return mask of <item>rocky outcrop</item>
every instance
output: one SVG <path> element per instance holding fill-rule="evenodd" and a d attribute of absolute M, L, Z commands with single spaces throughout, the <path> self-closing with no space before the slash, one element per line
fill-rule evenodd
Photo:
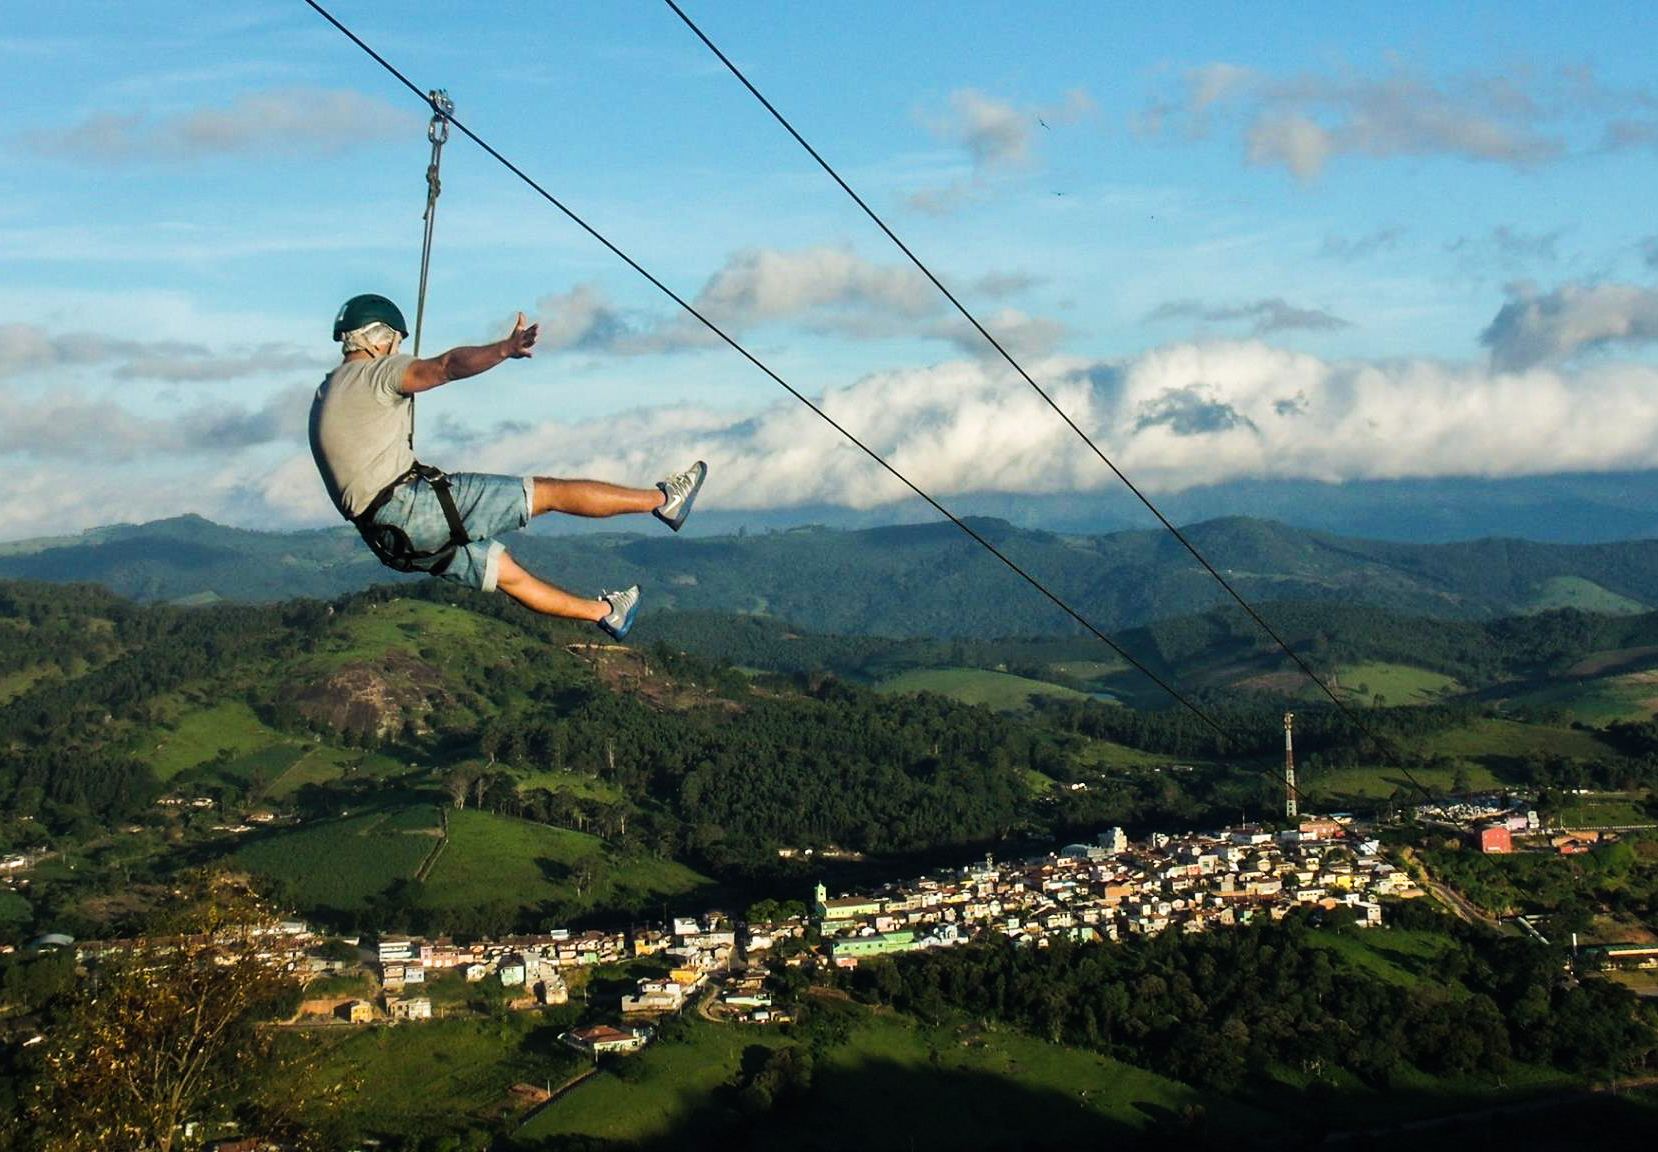
<path fill-rule="evenodd" d="M 299 712 L 315 724 L 361 737 L 380 739 L 405 733 L 423 734 L 430 730 L 429 719 L 436 708 L 448 701 L 449 694 L 437 669 L 409 654 L 390 649 L 377 660 L 345 664 L 322 680 L 294 686 L 292 697 Z"/>

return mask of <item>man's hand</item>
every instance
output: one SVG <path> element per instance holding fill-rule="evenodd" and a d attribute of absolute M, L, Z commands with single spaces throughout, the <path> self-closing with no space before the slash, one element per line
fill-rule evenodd
<path fill-rule="evenodd" d="M 526 326 L 524 314 L 519 311 L 513 331 L 502 343 L 507 358 L 529 358 L 538 337 L 538 323 Z"/>
<path fill-rule="evenodd" d="M 405 370 L 400 390 L 407 395 L 423 392 L 450 382 L 475 376 L 501 364 L 505 359 L 529 358 L 538 336 L 538 324 L 527 325 L 524 314 L 519 312 L 512 332 L 506 338 L 491 345 L 453 348 L 433 359 L 413 360 Z"/>

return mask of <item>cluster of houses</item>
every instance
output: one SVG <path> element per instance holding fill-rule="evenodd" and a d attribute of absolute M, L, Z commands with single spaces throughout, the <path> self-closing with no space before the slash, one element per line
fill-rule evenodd
<path fill-rule="evenodd" d="M 1052 939 L 1112 940 L 1167 931 L 1198 932 L 1266 917 L 1278 920 L 1295 908 L 1349 909 L 1358 925 L 1381 924 L 1380 897 L 1421 895 L 1409 876 L 1382 856 L 1376 841 L 1356 839 L 1347 825 L 1332 819 L 1309 819 L 1278 833 L 1251 826 L 1172 836 L 1160 834 L 1133 845 L 1120 827 L 1099 835 L 1095 844 L 1073 844 L 1045 857 L 1000 864 L 989 857 L 973 866 L 886 886 L 872 893 L 830 898 L 819 884 L 813 909 L 828 962 L 851 968 L 868 957 L 950 945 L 998 934 L 1041 947 Z"/>
<path fill-rule="evenodd" d="M 1544 838 L 1542 824 L 1536 811 L 1528 807 L 1525 798 L 1508 795 L 1469 796 L 1452 803 L 1421 805 L 1416 810 L 1419 820 L 1457 831 L 1467 837 L 1471 845 L 1488 854 L 1508 854 L 1522 846 L 1569 855 L 1587 852 L 1604 839 L 1617 839 L 1615 833 L 1599 830 L 1558 831 Z M 1526 837 L 1522 845 L 1515 842 Z"/>

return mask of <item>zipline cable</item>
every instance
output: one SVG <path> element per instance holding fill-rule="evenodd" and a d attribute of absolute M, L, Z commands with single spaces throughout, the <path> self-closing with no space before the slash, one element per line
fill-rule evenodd
<path fill-rule="evenodd" d="M 1278 633 L 1151 500 L 1097 445 L 1091 438 L 940 279 L 889 226 L 691 18 L 675 0 L 663 1 L 789 134 L 997 352 L 1175 538 L 1279 648 L 1357 728 L 1378 742 L 1382 741 Z M 1402 769 L 1413 785 L 1432 800 L 1427 789 Z"/>
<path fill-rule="evenodd" d="M 887 460 L 753 354 L 690 303 L 615 244 L 461 121 L 451 116 L 446 120 L 594 239 L 705 326 L 710 331 L 864 453 L 1117 654 L 1191 712 L 1226 741 L 1234 738 L 1214 719 L 1123 648 L 967 523 L 914 483 Z M 304 1 L 423 102 L 430 102 L 418 86 L 315 0 Z"/>
<path fill-rule="evenodd" d="M 620 260 L 686 311 L 721 340 L 806 407 L 1042 595 L 1214 732 L 1225 743 L 1242 743 L 1206 711 L 1149 668 L 972 527 L 921 488 L 702 313 L 465 124 L 451 115 L 445 121 L 473 142 Z M 431 101 L 407 76 L 315 0 L 303 1 L 424 103 Z M 1279 785 L 1286 783 L 1269 770 L 1260 771 Z M 1292 786 L 1288 790 L 1307 800 L 1300 788 Z"/>

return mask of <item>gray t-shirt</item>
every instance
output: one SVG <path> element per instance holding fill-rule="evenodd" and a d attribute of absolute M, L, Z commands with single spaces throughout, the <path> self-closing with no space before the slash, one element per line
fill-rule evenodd
<path fill-rule="evenodd" d="M 413 398 L 400 390 L 406 368 L 415 359 L 408 354 L 346 362 L 332 371 L 318 388 L 310 411 L 309 437 L 313 455 L 331 499 L 349 519 L 359 515 L 382 489 L 405 473 L 416 461 L 411 445 L 413 429 Z"/>

